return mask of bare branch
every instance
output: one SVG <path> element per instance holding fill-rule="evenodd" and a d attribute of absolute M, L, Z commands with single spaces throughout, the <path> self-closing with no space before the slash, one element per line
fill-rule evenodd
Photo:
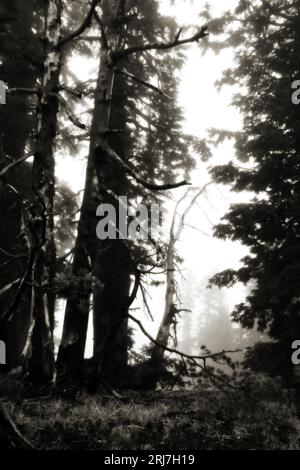
<path fill-rule="evenodd" d="M 196 355 L 190 355 L 182 352 L 176 349 L 164 346 L 158 342 L 147 332 L 142 323 L 142 322 L 130 314 L 128 312 L 128 318 L 138 325 L 140 329 L 143 333 L 152 343 L 170 353 L 176 354 L 183 358 L 190 360 L 204 360 L 211 359 L 213 360 L 217 358 L 226 354 L 233 354 L 244 351 L 243 349 L 229 350 L 225 351 L 225 350 L 221 351 L 221 352 L 198 356 Z"/>
<path fill-rule="evenodd" d="M 94 14 L 97 4 L 100 0 L 93 0 L 90 6 L 90 8 L 83 22 L 79 28 L 64 38 L 62 38 L 59 42 L 57 48 L 61 48 L 67 43 L 75 39 L 81 35 L 91 24 L 92 18 Z"/>
<path fill-rule="evenodd" d="M 13 161 L 0 171 L 0 177 L 4 176 L 8 171 L 17 165 L 25 161 L 32 156 L 33 156 L 33 153 L 30 153 L 26 155 L 17 160 L 15 160 Z"/>
<path fill-rule="evenodd" d="M 4 294 L 4 293 L 8 291 L 16 284 L 20 281 L 20 278 L 19 278 L 14 281 L 13 281 L 2 288 L 0 290 L 0 296 Z"/>
<path fill-rule="evenodd" d="M 165 184 L 159 185 L 148 182 L 141 177 L 121 159 L 117 153 L 106 143 L 106 142 L 102 141 L 98 143 L 96 150 L 115 162 L 127 173 L 139 183 L 147 189 L 156 191 L 160 191 L 179 188 L 180 187 L 189 185 L 188 181 L 182 181 L 178 183 L 172 184 Z"/>
<path fill-rule="evenodd" d="M 207 31 L 207 27 L 205 24 L 197 33 L 190 37 L 185 39 L 180 40 L 180 34 L 175 37 L 174 41 L 168 42 L 169 43 L 158 42 L 150 44 L 142 44 L 138 46 L 124 49 L 124 50 L 117 51 L 113 54 L 113 58 L 116 60 L 122 59 L 136 53 L 140 53 L 145 51 L 154 50 L 166 50 L 190 43 L 197 42 L 208 35 Z"/>
<path fill-rule="evenodd" d="M 8 94 L 17 94 L 15 93 L 26 94 L 30 95 L 34 94 L 38 95 L 40 93 L 40 89 L 38 88 L 27 88 L 18 87 L 14 88 L 10 88 L 5 92 Z"/>
<path fill-rule="evenodd" d="M 74 39 L 74 41 L 78 41 L 93 42 L 100 42 L 101 40 L 101 36 L 93 36 L 90 35 L 86 36 L 80 36 Z"/>
<path fill-rule="evenodd" d="M 58 91 L 63 91 L 69 94 L 74 97 L 79 99 L 82 98 L 83 94 L 83 90 L 77 90 L 69 87 L 63 84 L 61 86 L 60 84 Z"/>
<path fill-rule="evenodd" d="M 75 250 L 75 248 L 70 249 L 66 254 L 65 254 L 57 258 L 57 261 L 63 261 L 73 254 Z"/>
<path fill-rule="evenodd" d="M 147 300 L 146 294 L 147 292 L 144 286 L 141 283 L 141 294 L 142 292 L 143 301 L 149 316 L 152 321 L 154 321 L 153 315 L 152 315 L 150 307 Z"/>
<path fill-rule="evenodd" d="M 181 216 L 181 221 L 177 229 L 177 231 L 175 235 L 175 242 L 179 238 L 181 233 L 184 226 L 184 220 L 187 216 L 193 207 L 196 203 L 198 199 L 206 190 L 208 186 L 212 184 L 212 182 L 209 182 L 199 189 Z M 175 212 L 174 215 L 176 218 L 176 214 L 178 206 L 187 196 L 189 194 L 189 190 L 188 190 L 185 195 L 181 198 L 176 206 Z"/>
<path fill-rule="evenodd" d="M 5 255 L 13 259 L 18 259 L 26 257 L 30 254 L 29 253 L 19 254 L 15 255 L 17 254 L 10 253 L 2 248 L 0 246 L 0 252 L 1 252 Z"/>
<path fill-rule="evenodd" d="M 140 284 L 141 275 L 139 270 L 136 267 L 135 269 L 135 280 L 132 292 L 130 295 L 128 299 L 128 303 L 127 307 L 129 308 L 133 303 L 136 298 Z M 141 287 L 142 289 L 142 286 Z"/>
<path fill-rule="evenodd" d="M 188 227 L 198 232 L 203 235 L 207 236 L 208 237 L 212 236 L 211 235 L 205 232 L 191 224 L 184 223 L 184 226 L 187 227 Z"/>
<path fill-rule="evenodd" d="M 78 117 L 75 117 L 70 109 L 66 100 L 60 95 L 58 93 L 50 92 L 49 94 L 50 96 L 54 96 L 60 101 L 63 106 L 63 108 L 66 113 L 69 120 L 78 128 L 82 130 L 87 130 L 87 126 L 83 123 L 76 118 Z"/>
<path fill-rule="evenodd" d="M 158 93 L 162 96 L 169 100 L 172 100 L 172 98 L 166 94 L 159 88 L 148 82 L 144 81 L 144 80 L 139 78 L 128 72 L 117 69 L 114 71 L 118 74 L 120 74 L 144 86 L 153 90 Z"/>

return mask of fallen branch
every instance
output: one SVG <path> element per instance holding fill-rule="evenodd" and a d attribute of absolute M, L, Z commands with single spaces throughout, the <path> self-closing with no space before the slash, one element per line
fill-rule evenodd
<path fill-rule="evenodd" d="M 101 384 L 111 393 L 113 397 L 119 400 L 123 401 L 126 399 L 123 396 L 116 391 L 100 376 L 99 375 L 98 379 Z"/>
<path fill-rule="evenodd" d="M 21 433 L 9 415 L 9 414 L 4 404 L 0 400 L 0 429 L 4 428 L 7 433 L 8 433 L 9 437 L 15 438 L 16 440 L 21 442 L 25 448 L 30 449 L 35 449 L 35 448 Z"/>

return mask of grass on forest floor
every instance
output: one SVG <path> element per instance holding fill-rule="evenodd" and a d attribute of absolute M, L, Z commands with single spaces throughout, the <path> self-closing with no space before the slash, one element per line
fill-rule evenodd
<path fill-rule="evenodd" d="M 190 392 L 160 393 L 159 399 L 153 400 L 153 394 L 129 394 L 125 403 L 109 397 L 98 396 L 94 397 L 84 394 L 77 394 L 75 399 L 52 398 L 4 400 L 17 425 L 26 438 L 38 449 L 63 449 L 152 450 L 251 449 L 300 449 L 299 421 L 293 407 L 287 399 L 274 399 L 257 391 L 257 396 L 246 397 L 235 392 L 224 393 L 211 388 Z"/>

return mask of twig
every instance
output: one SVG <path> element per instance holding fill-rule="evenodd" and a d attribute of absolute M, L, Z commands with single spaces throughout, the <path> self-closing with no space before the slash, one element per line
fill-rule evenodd
<path fill-rule="evenodd" d="M 154 344 L 168 352 L 178 355 L 183 358 L 191 360 L 202 360 L 213 359 L 226 354 L 235 354 L 233 353 L 243 352 L 243 349 L 231 350 L 199 356 L 195 355 L 190 355 L 182 352 L 176 349 L 165 346 L 156 341 L 145 329 L 141 321 L 136 318 L 129 313 L 127 317 L 137 324 L 145 336 Z"/>
<path fill-rule="evenodd" d="M 149 316 L 152 321 L 154 321 L 154 319 L 150 309 L 150 307 L 147 300 L 145 287 L 141 284 L 141 291 L 143 299 L 144 304 L 147 310 Z"/>

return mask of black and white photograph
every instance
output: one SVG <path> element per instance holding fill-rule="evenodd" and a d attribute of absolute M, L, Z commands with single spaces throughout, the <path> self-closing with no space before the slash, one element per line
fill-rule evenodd
<path fill-rule="evenodd" d="M 236 455 L 262 451 L 299 456 L 300 446 L 300 0 L 0 0 L 0 451 L 35 453 L 51 451 L 97 451 L 99 464 L 133 468 L 142 464 L 159 466 L 198 465 L 201 452 Z"/>

